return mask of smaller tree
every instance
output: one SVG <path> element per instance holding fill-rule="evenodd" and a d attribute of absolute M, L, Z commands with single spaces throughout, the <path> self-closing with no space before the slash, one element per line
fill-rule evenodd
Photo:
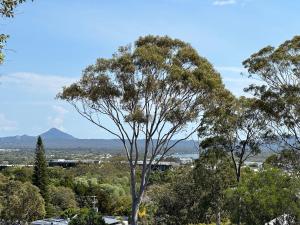
<path fill-rule="evenodd" d="M 51 214 L 54 216 L 59 216 L 66 210 L 73 210 L 77 209 L 77 203 L 75 197 L 75 193 L 69 188 L 61 186 L 56 187 L 54 186 L 49 186 L 49 208 L 51 208 Z M 48 214 L 50 214 L 49 211 Z"/>
<path fill-rule="evenodd" d="M 241 214 L 241 222 L 246 225 L 260 225 L 268 222 L 285 214 L 292 216 L 295 220 L 299 222 L 300 210 L 300 203 L 298 195 L 299 191 L 299 182 L 298 178 L 294 178 L 283 172 L 282 170 L 272 168 L 258 172 L 253 172 L 249 170 L 245 175 L 239 186 L 235 189 L 230 189 L 228 192 L 228 197 L 233 201 L 229 205 L 231 209 L 230 214 L 232 222 L 238 222 Z M 240 199 L 242 205 L 239 212 L 234 205 L 236 199 Z M 287 223 L 292 225 L 294 223 Z"/>
<path fill-rule="evenodd" d="M 7 222 L 4 224 L 16 224 L 16 222 L 30 222 L 39 218 L 44 217 L 45 213 L 45 208 L 44 201 L 42 197 L 39 192 L 38 188 L 29 183 L 30 182 L 23 183 L 19 181 L 10 181 L 0 186 L 1 190 L 0 191 L 0 199 L 3 209 L 0 208 L 0 214 L 1 212 L 0 218 Z"/>
<path fill-rule="evenodd" d="M 214 104 L 212 108 L 206 112 L 199 131 L 200 137 L 206 137 L 201 146 L 204 149 L 209 148 L 222 149 L 230 154 L 231 160 L 234 168 L 237 185 L 240 183 L 242 167 L 245 161 L 251 157 L 256 155 L 261 152 L 261 149 L 265 141 L 266 132 L 268 133 L 266 120 L 257 106 L 257 101 L 254 99 L 242 97 L 238 99 L 234 98 L 229 92 L 218 104 Z M 236 204 L 238 209 L 241 207 L 239 199 Z M 240 225 L 240 221 L 238 221 L 238 225 Z"/>
<path fill-rule="evenodd" d="M 227 154 L 224 150 L 214 149 L 209 149 L 202 153 L 196 163 L 196 166 L 193 171 L 193 175 L 195 182 L 196 187 L 198 191 L 203 193 L 208 201 L 210 207 L 214 214 L 216 225 L 221 225 L 221 216 L 226 214 L 225 205 L 225 193 L 226 189 L 234 185 L 235 181 L 234 171 L 231 165 L 230 159 Z"/>
<path fill-rule="evenodd" d="M 98 201 L 98 207 L 100 212 L 102 213 L 116 215 L 129 215 L 130 213 L 130 207 L 131 201 L 130 194 L 125 191 L 125 187 L 123 187 L 120 185 L 114 185 L 106 183 L 105 183 L 98 185 L 96 189 L 96 194 Z"/>
<path fill-rule="evenodd" d="M 93 210 L 82 210 L 81 213 L 71 220 L 69 224 L 72 225 L 105 225 L 105 224 L 104 220 L 103 220 L 101 215 Z"/>
<path fill-rule="evenodd" d="M 47 167 L 47 163 L 42 138 L 39 136 L 37 140 L 36 148 L 35 153 L 35 159 L 33 175 L 32 179 L 32 183 L 40 189 L 40 192 L 44 199 L 47 205 L 49 199 L 48 192 L 48 183 L 49 181 Z"/>
<path fill-rule="evenodd" d="M 215 107 L 206 112 L 199 129 L 199 137 L 207 137 L 202 141 L 201 148 L 203 149 L 207 149 L 211 148 L 223 150 L 229 153 L 235 170 L 236 180 L 239 184 L 241 177 L 241 169 L 245 161 L 251 157 L 259 154 L 264 144 L 266 133 L 268 132 L 267 127 L 267 123 L 260 111 L 257 107 L 257 103 L 255 99 L 252 99 L 243 97 L 236 99 L 229 94 L 224 101 Z"/>
<path fill-rule="evenodd" d="M 206 213 L 209 207 L 209 203 L 208 203 L 206 198 L 203 198 L 204 194 L 203 194 L 202 190 L 197 189 L 190 169 L 185 168 L 182 170 L 177 170 L 177 174 L 174 180 L 170 183 L 165 185 L 158 188 L 156 187 L 159 191 L 153 196 L 153 200 L 157 201 L 157 208 L 155 211 L 155 224 L 176 225 L 197 223 L 205 221 Z"/>

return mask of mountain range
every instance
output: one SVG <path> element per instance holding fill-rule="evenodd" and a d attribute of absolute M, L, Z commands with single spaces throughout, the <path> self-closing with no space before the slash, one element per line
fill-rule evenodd
<path fill-rule="evenodd" d="M 116 139 L 80 139 L 75 137 L 56 128 L 51 128 L 51 129 L 39 135 L 42 137 L 45 147 L 51 149 L 86 149 L 99 150 L 105 152 L 121 152 L 123 148 L 120 140 Z M 5 149 L 34 149 L 36 144 L 37 136 L 21 135 L 17 135 L 19 136 L 3 137 L 0 138 L 0 148 Z M 174 148 L 175 152 L 182 153 L 197 153 L 197 145 L 194 141 L 188 140 L 181 142 Z M 138 140 L 138 146 L 142 147 L 144 143 L 144 140 Z"/>

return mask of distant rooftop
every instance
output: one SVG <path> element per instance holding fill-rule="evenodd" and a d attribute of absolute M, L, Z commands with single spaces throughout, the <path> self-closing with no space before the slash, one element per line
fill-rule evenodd
<path fill-rule="evenodd" d="M 38 220 L 31 223 L 31 225 L 68 225 L 69 221 L 64 219 L 58 219 L 52 218 L 50 219 Z"/>
<path fill-rule="evenodd" d="M 31 225 L 67 225 L 69 224 L 69 220 L 53 218 L 48 219 L 38 220 L 31 223 Z M 103 216 L 103 220 L 104 220 L 106 224 L 111 225 L 128 225 L 128 217 L 107 216 Z"/>
<path fill-rule="evenodd" d="M 103 218 L 106 224 L 111 225 L 128 225 L 128 218 L 126 217 L 109 216 L 103 216 Z"/>

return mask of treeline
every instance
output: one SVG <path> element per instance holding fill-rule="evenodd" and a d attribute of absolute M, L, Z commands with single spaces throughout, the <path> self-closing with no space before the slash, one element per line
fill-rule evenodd
<path fill-rule="evenodd" d="M 254 170 L 249 167 L 241 167 L 241 180 L 238 185 L 231 159 L 227 153 L 215 149 L 211 149 L 202 153 L 193 166 L 184 166 L 163 172 L 156 171 L 152 173 L 138 216 L 141 224 L 163 224 L 167 225 L 176 224 L 237 224 L 239 220 L 243 224 L 259 225 L 286 214 L 294 222 L 299 220 L 300 213 L 299 190 L 300 185 L 299 172 L 299 155 L 296 156 L 294 152 L 287 150 L 278 155 L 270 156 L 265 162 L 260 170 Z M 124 158 L 114 157 L 111 162 L 107 162 L 100 165 L 80 165 L 76 167 L 66 169 L 61 167 L 47 168 L 48 177 L 47 192 L 47 198 L 43 197 L 43 191 L 32 184 L 34 171 L 32 168 L 10 168 L 3 171 L 0 175 L 0 209 L 2 224 L 22 224 L 46 217 L 52 217 L 71 218 L 78 214 L 75 224 L 85 224 L 81 220 L 98 222 L 88 224 L 101 224 L 102 219 L 101 215 L 130 216 L 131 204 L 129 173 L 121 162 Z M 92 211 L 94 199 L 94 195 L 99 213 Z"/>

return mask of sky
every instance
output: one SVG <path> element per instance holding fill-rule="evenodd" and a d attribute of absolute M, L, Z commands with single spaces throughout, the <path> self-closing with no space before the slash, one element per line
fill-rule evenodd
<path fill-rule="evenodd" d="M 0 26 L 1 32 L 10 35 L 6 48 L 6 62 L 0 66 L 0 136 L 9 136 L 26 134 L 31 135 L 37 135 L 53 127 L 58 128 L 80 138 L 113 138 L 78 115 L 73 108 L 66 103 L 55 99 L 56 94 L 60 91 L 62 86 L 68 85 L 80 78 L 82 70 L 87 66 L 94 63 L 97 58 L 102 57 L 108 58 L 115 52 L 118 47 L 132 43 L 139 37 L 150 34 L 157 35 L 168 35 L 174 38 L 178 38 L 191 44 L 198 52 L 202 56 L 206 57 L 221 74 L 226 87 L 238 96 L 243 94 L 243 88 L 254 82 L 240 73 L 245 72 L 242 66 L 242 62 L 258 50 L 268 45 L 276 46 L 300 33 L 300 1 L 290 0 L 109 0 L 34 0 L 17 7 L 15 19 L 2 19 Z"/>

